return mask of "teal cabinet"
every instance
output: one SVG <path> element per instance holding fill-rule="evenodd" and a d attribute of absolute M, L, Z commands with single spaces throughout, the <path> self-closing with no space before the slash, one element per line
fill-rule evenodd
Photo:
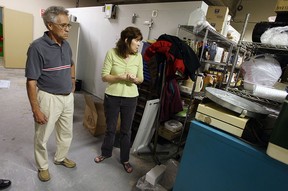
<path fill-rule="evenodd" d="M 196 121 L 192 121 L 189 131 L 182 158 L 179 167 L 173 191 L 269 191 L 273 190 L 278 191 L 288 191 L 288 165 L 278 161 L 268 156 L 265 149 L 258 148 L 246 143 L 238 138 L 203 123 Z"/>

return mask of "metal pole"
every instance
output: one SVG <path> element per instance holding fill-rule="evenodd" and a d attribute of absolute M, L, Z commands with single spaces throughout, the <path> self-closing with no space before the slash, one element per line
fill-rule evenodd
<path fill-rule="evenodd" d="M 250 13 L 246 14 L 246 16 L 242 32 L 240 38 L 238 42 L 237 49 L 233 62 L 231 72 L 230 70 L 230 74 L 228 80 L 227 85 L 225 89 L 227 92 L 229 85 L 230 87 L 230 84 L 232 80 L 233 74 L 236 66 L 237 60 L 237 58 L 239 54 L 241 47 L 242 41 L 244 37 L 247 25 L 250 15 Z"/>

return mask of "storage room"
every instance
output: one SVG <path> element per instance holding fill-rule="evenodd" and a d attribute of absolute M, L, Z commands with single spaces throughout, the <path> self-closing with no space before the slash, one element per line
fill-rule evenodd
<path fill-rule="evenodd" d="M 138 0 L 123 1 L 117 0 L 49 0 L 6 1 L 0 0 L 0 104 L 1 108 L 0 123 L 0 190 L 23 191 L 37 190 L 68 191 L 93 190 L 122 191 L 160 191 L 221 191 L 225 190 L 242 191 L 269 190 L 286 191 L 288 187 L 288 35 L 288 0 L 270 0 L 264 2 L 260 0 L 214 0 L 194 1 L 158 0 L 154 1 Z"/>

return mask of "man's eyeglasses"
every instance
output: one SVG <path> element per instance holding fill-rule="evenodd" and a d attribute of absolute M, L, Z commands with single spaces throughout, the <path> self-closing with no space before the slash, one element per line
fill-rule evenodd
<path fill-rule="evenodd" d="M 71 29 L 72 25 L 70 24 L 66 24 L 62 23 L 64 24 L 52 23 L 56 25 L 56 26 L 60 26 L 58 27 L 63 30 L 64 29 Z"/>

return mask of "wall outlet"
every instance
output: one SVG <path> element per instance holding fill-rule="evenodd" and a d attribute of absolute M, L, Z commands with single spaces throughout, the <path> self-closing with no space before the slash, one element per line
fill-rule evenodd
<path fill-rule="evenodd" d="M 158 10 L 153 10 L 152 13 L 152 17 L 157 17 L 158 15 Z"/>

